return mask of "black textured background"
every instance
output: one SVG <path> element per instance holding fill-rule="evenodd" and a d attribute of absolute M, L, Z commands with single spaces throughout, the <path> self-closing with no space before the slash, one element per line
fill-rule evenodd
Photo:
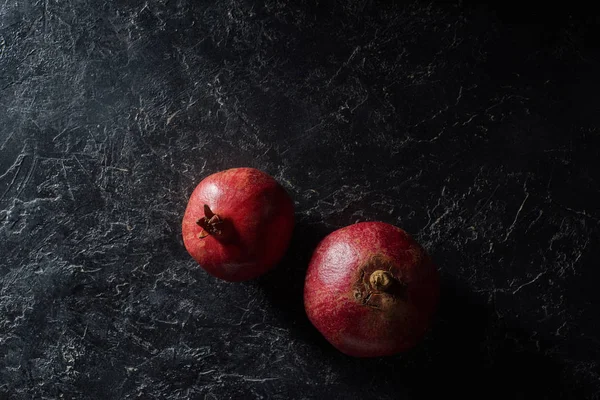
<path fill-rule="evenodd" d="M 373 1 L 276 1 L 114 0 L 0 0 L 0 399 L 194 399 L 451 398 L 600 398 L 600 301 L 598 261 L 600 194 L 597 172 L 600 166 L 600 54 L 595 46 L 600 23 L 590 12 L 548 5 L 543 9 L 524 10 L 521 4 L 420 2 L 397 5 Z M 438 317 L 427 339 L 407 354 L 383 359 L 352 359 L 334 351 L 306 320 L 301 297 L 305 267 L 316 242 L 333 229 L 363 220 L 383 220 L 408 230 L 431 252 L 443 275 L 443 294 Z M 184 250 L 179 227 L 188 196 L 201 178 L 220 169 L 253 165 L 277 177 L 297 202 L 297 226 L 289 253 L 277 269 L 255 281 L 238 284 L 221 283 L 201 271 Z"/>

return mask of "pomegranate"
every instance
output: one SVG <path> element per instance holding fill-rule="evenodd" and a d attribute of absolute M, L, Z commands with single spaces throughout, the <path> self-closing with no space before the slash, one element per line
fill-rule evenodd
<path fill-rule="evenodd" d="M 200 182 L 191 195 L 183 218 L 182 229 L 184 244 L 189 253 L 209 274 L 227 281 L 241 281 L 255 278 L 269 270 L 282 258 L 289 244 L 294 224 L 294 205 L 290 197 L 282 186 L 268 174 L 254 168 L 234 168 L 212 174 Z"/>
<path fill-rule="evenodd" d="M 362 222 L 339 229 L 330 234 L 319 243 L 314 253 L 307 271 L 304 290 L 304 303 L 308 317 L 312 323 L 335 348 L 348 355 L 358 357 L 372 357 L 392 355 L 413 348 L 426 333 L 436 307 L 439 296 L 439 278 L 437 270 L 424 248 L 402 229 L 382 222 Z"/>

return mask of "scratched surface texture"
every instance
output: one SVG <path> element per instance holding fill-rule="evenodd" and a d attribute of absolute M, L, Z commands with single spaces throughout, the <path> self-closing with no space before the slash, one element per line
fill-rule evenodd
<path fill-rule="evenodd" d="M 333 2 L 138 0 L 0 0 L 0 399 L 395 399 L 448 398 L 600 398 L 600 302 L 598 257 L 600 206 L 600 101 L 598 96 L 600 56 L 593 42 L 600 31 L 594 18 L 562 8 L 545 17 L 525 9 L 515 14 L 508 6 L 417 2 L 403 5 L 353 0 Z M 351 359 L 335 351 L 307 322 L 301 298 L 305 268 L 315 245 L 327 233 L 352 222 L 379 219 L 407 229 L 430 251 L 444 277 L 441 305 L 430 334 L 417 348 L 403 355 L 381 359 Z M 235 166 L 256 166 L 275 176 L 296 200 L 297 225 L 289 252 L 275 270 L 255 281 L 229 285 L 207 276 L 186 254 L 179 231 L 186 200 L 197 183 L 209 173 Z"/>

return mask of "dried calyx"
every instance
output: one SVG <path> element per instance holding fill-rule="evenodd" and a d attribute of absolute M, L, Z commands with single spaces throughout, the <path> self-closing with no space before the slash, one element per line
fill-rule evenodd
<path fill-rule="evenodd" d="M 384 304 L 390 301 L 398 301 L 405 298 L 406 289 L 406 285 L 396 277 L 389 270 L 377 269 L 369 274 L 362 271 L 360 278 L 354 288 L 353 294 L 356 301 L 363 305 L 376 309 L 382 309 L 388 307 Z"/>
<path fill-rule="evenodd" d="M 228 239 L 231 235 L 231 229 L 230 225 L 227 220 L 222 219 L 221 217 L 213 212 L 212 211 L 209 206 L 205 204 L 204 207 L 204 212 L 205 216 L 197 220 L 196 223 L 204 230 L 197 236 L 201 239 L 211 235 L 219 239 Z"/>
<path fill-rule="evenodd" d="M 394 283 L 395 279 L 388 271 L 380 270 L 376 270 L 370 275 L 369 282 L 373 290 L 383 292 L 387 291 L 387 289 L 391 288 Z"/>

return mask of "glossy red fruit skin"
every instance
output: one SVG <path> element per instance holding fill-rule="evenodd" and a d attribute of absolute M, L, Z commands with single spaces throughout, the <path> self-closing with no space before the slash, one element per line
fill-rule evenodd
<path fill-rule="evenodd" d="M 362 222 L 336 230 L 321 241 L 314 253 L 308 268 L 304 290 L 304 301 L 307 314 L 312 323 L 332 345 L 345 354 L 356 357 L 376 357 L 393 355 L 414 347 L 426 333 L 436 309 L 440 290 L 438 272 L 424 248 L 402 229 L 382 222 Z M 402 284 L 397 286 L 400 290 L 391 295 L 373 290 L 373 286 L 365 285 L 370 274 L 378 269 L 387 271 Z"/>
<path fill-rule="evenodd" d="M 277 181 L 264 172 L 253 168 L 234 168 L 212 174 L 201 181 L 190 196 L 182 222 L 182 233 L 185 247 L 188 252 L 209 274 L 226 281 L 235 282 L 253 279 L 263 274 L 275 266 L 283 256 L 290 242 L 294 225 L 294 204 L 287 192 Z M 203 229 L 197 224 L 197 220 L 205 216 L 204 205 L 208 205 L 212 211 L 224 220 L 230 221 L 233 228 L 233 235 L 227 240 L 222 240 L 212 235 L 200 239 Z"/>

